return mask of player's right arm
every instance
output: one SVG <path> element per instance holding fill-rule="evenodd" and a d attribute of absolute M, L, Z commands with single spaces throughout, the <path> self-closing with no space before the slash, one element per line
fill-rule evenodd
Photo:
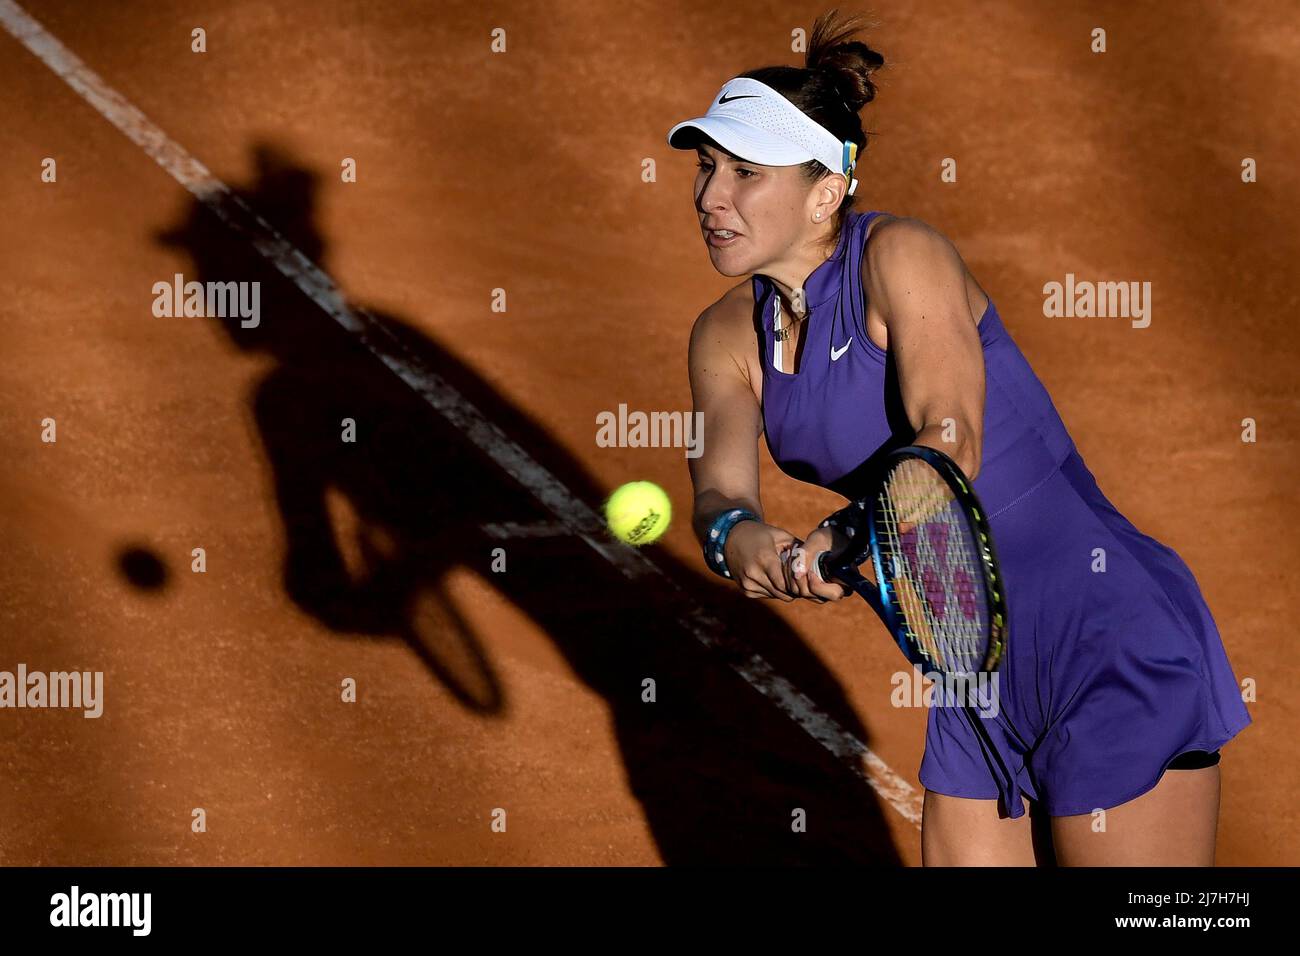
<path fill-rule="evenodd" d="M 749 381 L 747 366 L 740 357 L 753 347 L 753 327 L 732 296 L 726 296 L 698 316 L 690 338 L 689 374 L 695 412 L 702 415 L 703 428 L 699 456 L 689 460 L 694 492 L 693 529 L 702 546 L 712 521 L 723 512 L 739 506 L 759 515 L 760 521 L 743 521 L 735 525 L 727 538 L 724 554 L 729 572 L 748 597 L 795 600 L 787 591 L 780 553 L 796 541 L 790 533 L 762 522 L 763 513 L 759 490 L 758 440 L 762 432 L 761 408 Z"/>

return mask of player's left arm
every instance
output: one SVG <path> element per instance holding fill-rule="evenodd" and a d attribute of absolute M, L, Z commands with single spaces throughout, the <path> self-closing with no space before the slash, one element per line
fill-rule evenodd
<path fill-rule="evenodd" d="M 864 286 L 879 305 L 887 328 L 888 346 L 894 357 L 904 410 L 916 433 L 914 443 L 937 449 L 950 456 L 972 481 L 980 469 L 985 391 L 985 373 L 982 346 L 968 303 L 964 263 L 951 241 L 921 220 L 902 218 L 882 223 L 874 229 L 862 267 Z"/>

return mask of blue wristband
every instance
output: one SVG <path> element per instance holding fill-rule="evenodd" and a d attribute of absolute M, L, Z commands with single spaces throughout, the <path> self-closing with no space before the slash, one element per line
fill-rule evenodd
<path fill-rule="evenodd" d="M 706 563 L 711 570 L 729 580 L 732 576 L 725 562 L 725 546 L 726 540 L 734 526 L 744 520 L 759 520 L 757 515 L 747 509 L 736 508 L 722 513 L 714 519 L 707 532 L 704 548 L 704 556 Z"/>

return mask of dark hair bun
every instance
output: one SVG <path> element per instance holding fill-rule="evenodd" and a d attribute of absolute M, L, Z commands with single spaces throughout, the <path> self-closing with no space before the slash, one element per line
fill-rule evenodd
<path fill-rule="evenodd" d="M 851 38 L 864 27 L 862 16 L 839 19 L 835 9 L 820 17 L 815 22 L 806 57 L 807 69 L 823 74 L 839 93 L 845 105 L 855 114 L 876 97 L 877 87 L 870 77 L 885 64 L 883 56 L 859 40 Z"/>

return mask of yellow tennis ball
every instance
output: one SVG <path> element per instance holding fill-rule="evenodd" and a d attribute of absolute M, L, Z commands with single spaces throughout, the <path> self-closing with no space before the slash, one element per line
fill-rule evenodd
<path fill-rule="evenodd" d="M 605 503 L 605 515 L 608 526 L 614 535 L 628 544 L 640 546 L 654 542 L 667 530 L 671 519 L 671 502 L 664 490 L 650 481 L 635 481 L 623 485 L 614 492 Z"/>

